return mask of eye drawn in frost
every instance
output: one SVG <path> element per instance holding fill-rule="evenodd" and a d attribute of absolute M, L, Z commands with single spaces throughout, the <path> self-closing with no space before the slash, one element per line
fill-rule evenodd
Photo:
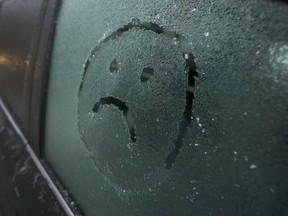
<path fill-rule="evenodd" d="M 118 70 L 118 63 L 115 57 L 114 59 L 110 64 L 110 65 L 109 69 L 111 73 L 116 73 Z"/>
<path fill-rule="evenodd" d="M 142 73 L 140 77 L 141 82 L 145 82 L 149 80 L 154 74 L 154 70 L 152 68 L 148 67 L 145 68 L 144 67 Z"/>

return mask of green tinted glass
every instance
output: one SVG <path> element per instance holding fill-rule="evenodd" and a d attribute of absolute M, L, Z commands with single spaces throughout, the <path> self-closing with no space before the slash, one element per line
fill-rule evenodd
<path fill-rule="evenodd" d="M 89 1 L 81 2 L 73 0 L 63 2 L 56 33 L 50 76 L 46 119 L 45 156 L 76 201 L 87 215 L 270 215 L 288 215 L 287 183 L 288 179 L 288 110 L 288 5 L 280 2 L 258 1 L 144 1 Z"/>

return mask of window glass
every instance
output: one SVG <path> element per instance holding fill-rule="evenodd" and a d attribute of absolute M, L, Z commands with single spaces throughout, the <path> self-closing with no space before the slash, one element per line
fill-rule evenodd
<path fill-rule="evenodd" d="M 63 2 L 56 34 L 50 76 L 46 119 L 45 156 L 76 201 L 87 215 L 278 215 L 288 215 L 287 200 L 288 163 L 287 159 L 288 115 L 288 16 L 288 7 L 286 3 L 265 1 L 156 1 L 152 0 L 142 1 L 102 1 L 96 0 L 82 2 L 71 0 Z"/>

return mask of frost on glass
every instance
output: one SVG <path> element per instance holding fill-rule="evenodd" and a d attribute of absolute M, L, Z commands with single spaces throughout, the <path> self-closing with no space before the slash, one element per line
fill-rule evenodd
<path fill-rule="evenodd" d="M 197 73 L 192 50 L 185 38 L 176 32 L 168 31 L 153 23 L 141 23 L 138 19 L 112 33 L 97 45 L 92 51 L 84 66 L 83 80 L 80 86 L 78 95 L 79 99 L 78 108 L 79 130 L 81 139 L 85 146 L 91 154 L 97 170 L 117 188 L 122 190 L 145 191 L 158 186 L 169 177 L 169 172 L 179 153 L 192 118 L 193 90 Z"/>
<path fill-rule="evenodd" d="M 224 1 L 208 0 L 194 1 L 116 0 L 104 1 L 96 0 L 82 1 L 70 0 L 63 3 L 56 33 L 49 84 L 45 137 L 45 156 L 69 192 L 86 215 L 148 215 L 252 215 L 271 216 L 288 215 L 287 200 L 288 164 L 287 156 L 288 118 L 288 75 L 287 71 L 288 35 L 288 5 L 281 1 L 243 0 Z"/>

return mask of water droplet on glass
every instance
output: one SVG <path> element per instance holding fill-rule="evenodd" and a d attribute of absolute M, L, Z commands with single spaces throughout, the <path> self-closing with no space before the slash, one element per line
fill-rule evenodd
<path fill-rule="evenodd" d="M 127 146 L 128 149 L 131 150 L 133 148 L 134 144 L 135 143 L 128 143 Z"/>
<path fill-rule="evenodd" d="M 88 113 L 90 117 L 94 117 L 95 115 L 95 113 L 91 111 Z"/>
<path fill-rule="evenodd" d="M 174 45 L 178 45 L 179 44 L 179 40 L 176 38 L 173 39 Z"/>

